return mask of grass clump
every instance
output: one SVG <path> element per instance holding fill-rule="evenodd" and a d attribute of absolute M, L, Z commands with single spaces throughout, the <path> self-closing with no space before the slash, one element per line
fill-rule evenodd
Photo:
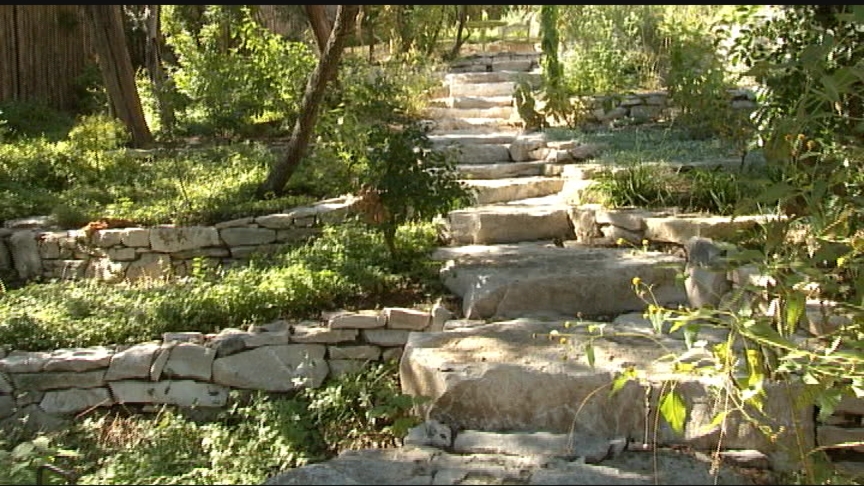
<path fill-rule="evenodd" d="M 427 258 L 435 244 L 435 228 L 429 223 L 402 226 L 396 234 L 403 251 L 398 260 L 391 259 L 380 235 L 355 224 L 326 227 L 321 236 L 306 245 L 290 249 L 281 254 L 253 259 L 249 264 L 217 272 L 194 271 L 191 276 L 172 282 L 150 282 L 146 284 L 110 284 L 92 281 L 33 284 L 5 292 L 0 299 L 0 340 L 7 348 L 31 351 L 96 345 L 134 343 L 160 338 L 163 332 L 184 331 L 214 332 L 227 327 L 241 327 L 282 318 L 314 318 L 323 310 L 339 308 L 369 308 L 390 303 L 405 305 L 430 299 L 441 291 L 435 264 Z"/>

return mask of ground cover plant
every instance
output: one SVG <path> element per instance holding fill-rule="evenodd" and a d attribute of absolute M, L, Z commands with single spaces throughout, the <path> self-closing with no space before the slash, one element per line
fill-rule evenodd
<path fill-rule="evenodd" d="M 66 430 L 33 438 L 20 429 L 0 438 L 0 484 L 36 484 L 35 465 L 50 464 L 76 473 L 77 484 L 260 484 L 269 476 L 283 470 L 326 459 L 346 449 L 394 446 L 418 420 L 409 412 L 417 400 L 400 392 L 395 361 L 371 364 L 361 371 L 330 379 L 320 387 L 303 389 L 293 394 L 268 396 L 262 393 L 233 393 L 229 408 L 204 415 L 164 406 L 154 413 L 142 413 L 120 408 L 96 411 L 79 418 Z M 62 476 L 46 474 L 47 484 L 65 484 Z"/>

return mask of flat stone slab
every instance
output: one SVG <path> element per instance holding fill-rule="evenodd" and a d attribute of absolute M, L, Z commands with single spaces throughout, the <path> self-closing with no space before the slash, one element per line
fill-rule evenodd
<path fill-rule="evenodd" d="M 454 97 L 479 97 L 502 96 L 512 96 L 515 88 L 515 82 L 511 81 L 501 81 L 497 82 L 463 83 L 450 84 L 450 95 Z"/>
<path fill-rule="evenodd" d="M 776 470 L 793 470 L 800 467 L 799 442 L 806 451 L 816 446 L 812 406 L 794 407 L 790 401 L 804 392 L 793 385 L 766 383 L 763 421 L 777 432 L 776 441 L 771 440 L 734 409 L 726 414 L 724 434 L 714 419 L 722 406 L 715 395 L 716 378 L 674 372 L 675 363 L 668 355 L 685 355 L 686 343 L 667 334 L 616 332 L 614 326 L 600 333 L 595 322 L 582 321 L 548 320 L 522 318 L 466 329 L 435 333 L 411 333 L 400 361 L 400 378 L 403 393 L 429 398 L 416 409 L 422 418 L 449 425 L 453 430 L 536 432 L 540 431 L 609 440 L 617 437 L 654 441 L 659 445 L 686 445 L 697 450 L 713 451 L 721 441 L 723 448 L 756 450 L 765 454 Z M 675 433 L 662 416 L 658 416 L 660 397 L 671 381 L 676 383 L 675 390 L 687 406 L 682 434 Z M 614 394 L 607 391 L 621 371 L 636 369 L 641 379 L 627 381 Z M 688 360 L 714 359 L 706 350 L 689 350 Z M 593 366 L 588 360 L 588 342 L 593 356 Z"/>
<path fill-rule="evenodd" d="M 541 161 L 515 162 L 500 161 L 496 163 L 486 164 L 459 164 L 456 168 L 461 177 L 465 179 L 493 179 L 517 177 L 530 176 L 541 176 L 546 170 L 546 163 Z"/>
<path fill-rule="evenodd" d="M 454 454 L 430 447 L 405 446 L 391 449 L 369 449 L 346 451 L 329 461 L 307 465 L 278 473 L 265 481 L 264 485 L 360 485 L 364 484 L 401 485 L 512 484 L 541 485 L 653 485 L 657 484 L 684 485 L 750 485 L 755 484 L 750 478 L 728 467 L 721 467 L 715 476 L 711 474 L 711 461 L 707 457 L 668 450 L 649 452 L 626 451 L 608 464 L 595 465 L 577 461 L 538 458 L 534 456 L 512 456 L 488 454 Z"/>
<path fill-rule="evenodd" d="M 445 286 L 463 299 L 463 311 L 466 318 L 472 319 L 498 317 L 503 318 L 546 314 L 576 316 L 617 315 L 626 312 L 643 310 L 647 304 L 635 294 L 632 285 L 632 278 L 638 276 L 645 282 L 653 285 L 658 303 L 672 305 L 685 304 L 687 300 L 683 284 L 676 282 L 676 273 L 683 269 L 684 259 L 669 254 L 621 248 L 557 247 L 550 243 L 523 242 L 511 244 L 483 245 L 439 248 L 434 255 L 436 259 L 446 261 L 441 273 Z M 532 229 L 530 221 L 525 221 L 526 231 Z"/>
<path fill-rule="evenodd" d="M 479 133 L 492 133 L 501 131 L 503 129 L 512 128 L 513 124 L 507 119 L 499 117 L 460 117 L 451 115 L 449 116 L 437 118 L 430 123 L 432 130 L 431 134 L 440 134 L 455 131 L 461 131 L 470 130 Z"/>
<path fill-rule="evenodd" d="M 453 144 L 445 146 L 439 145 L 438 150 L 446 153 L 450 153 L 454 156 L 457 163 L 462 164 L 473 164 L 496 163 L 509 160 L 510 154 L 507 144 L 481 143 L 483 144 Z"/>
<path fill-rule="evenodd" d="M 546 196 L 560 192 L 564 184 L 564 179 L 552 177 L 534 176 L 536 177 L 505 178 L 478 180 L 480 179 L 463 180 L 464 184 L 474 192 L 475 204 L 490 204 L 500 202 L 507 202 L 516 200 Z"/>
<path fill-rule="evenodd" d="M 488 108 L 500 106 L 513 106 L 513 99 L 512 95 L 506 95 L 504 96 L 469 96 L 450 98 L 448 101 L 448 106 L 455 108 L 464 108 L 468 109 L 477 108 Z"/>
<path fill-rule="evenodd" d="M 449 231 L 454 244 L 484 244 L 507 243 L 557 238 L 572 239 L 573 231 L 570 222 L 566 204 L 518 204 L 512 201 L 456 210 L 448 213 Z M 521 203 L 527 200 L 518 200 Z"/>
<path fill-rule="evenodd" d="M 461 144 L 508 144 L 515 140 L 516 136 L 515 132 L 479 133 L 468 131 L 462 131 L 436 135 L 431 135 L 427 138 L 436 145 Z"/>

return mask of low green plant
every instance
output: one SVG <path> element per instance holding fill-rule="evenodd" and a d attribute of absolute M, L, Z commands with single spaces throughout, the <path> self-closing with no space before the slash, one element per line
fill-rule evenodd
<path fill-rule="evenodd" d="M 41 474 L 41 483 L 37 481 L 40 477 L 39 469 L 48 466 L 58 467 L 60 471 L 66 472 L 71 470 L 71 466 L 81 455 L 77 450 L 62 448 L 53 437 L 41 434 L 27 440 L 11 441 L 0 439 L 0 484 L 67 484 L 70 478 L 59 475 L 49 470 L 44 470 Z M 10 436 L 18 435 L 14 433 Z"/>
<path fill-rule="evenodd" d="M 362 226 L 349 224 L 325 228 L 321 236 L 307 244 L 270 257 L 255 259 L 247 265 L 214 272 L 201 272 L 171 283 L 158 281 L 133 284 L 110 284 L 92 280 L 33 284 L 0 295 L 0 342 L 11 349 L 36 350 L 141 342 L 160 338 L 165 331 L 189 331 L 214 332 L 227 327 L 240 327 L 255 323 L 264 323 L 280 318 L 317 318 L 324 309 L 376 307 L 390 301 L 423 301 L 442 291 L 435 277 L 437 264 L 427 259 L 435 244 L 435 230 L 431 224 L 402 226 L 396 233 L 395 242 L 403 250 L 400 260 L 392 260 L 380 233 L 364 230 Z"/>
<path fill-rule="evenodd" d="M 445 151 L 434 150 L 427 134 L 428 129 L 416 122 L 409 121 L 398 128 L 382 125 L 375 126 L 369 137 L 369 149 L 363 156 L 364 171 L 361 176 L 361 192 L 364 221 L 381 232 L 391 257 L 398 259 L 400 250 L 397 245 L 396 232 L 401 225 L 410 222 L 430 221 L 435 217 L 462 206 L 470 202 L 468 190 L 458 178 L 454 159 Z"/>
<path fill-rule="evenodd" d="M 366 363 L 362 369 L 329 379 L 318 388 L 303 388 L 289 395 L 267 394 L 263 392 L 231 392 L 227 408 L 209 414 L 211 418 L 193 418 L 196 411 L 164 406 L 154 415 L 128 413 L 121 409 L 99 410 L 74 421 L 68 429 L 48 434 L 15 437 L 17 444 L 5 443 L 0 451 L 0 481 L 12 484 L 35 484 L 35 468 L 42 463 L 55 463 L 76 474 L 79 484 L 259 484 L 273 474 L 329 458 L 344 450 L 368 447 L 393 447 L 420 420 L 410 412 L 419 399 L 401 393 L 398 378 L 398 362 L 392 361 Z M 58 476 L 46 476 L 52 484 L 58 484 Z"/>
<path fill-rule="evenodd" d="M 3 127 L 4 136 L 0 140 L 12 141 L 39 138 L 46 138 L 50 140 L 59 140 L 65 137 L 74 124 L 74 116 L 51 107 L 41 101 L 2 101 L 0 105 L 0 123 Z"/>

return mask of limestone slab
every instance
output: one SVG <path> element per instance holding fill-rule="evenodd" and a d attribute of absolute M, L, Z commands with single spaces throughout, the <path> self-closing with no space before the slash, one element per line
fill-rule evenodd
<path fill-rule="evenodd" d="M 179 343 L 170 350 L 169 358 L 162 372 L 170 378 L 186 378 L 204 381 L 209 381 L 212 374 L 212 364 L 215 358 L 215 350 L 195 343 Z"/>
<path fill-rule="evenodd" d="M 108 389 L 99 387 L 101 388 L 74 389 L 47 391 L 39 404 L 39 405 L 45 412 L 55 414 L 66 414 L 75 413 L 90 409 L 99 406 L 109 406 L 113 404 L 113 400 L 110 395 Z"/>
<path fill-rule="evenodd" d="M 54 371 L 85 371 L 108 367 L 114 351 L 113 347 L 103 346 L 93 346 L 95 347 L 81 348 L 58 349 L 52 352 L 51 356 L 42 369 L 47 372 Z"/>
<path fill-rule="evenodd" d="M 475 204 L 479 205 L 513 201 L 546 196 L 558 193 L 562 190 L 565 181 L 557 177 L 549 177 L 536 176 L 532 177 L 503 178 L 482 180 L 473 179 L 463 180 L 463 184 L 473 193 Z"/>
<path fill-rule="evenodd" d="M 300 386 L 319 387 L 330 370 L 324 357 L 326 349 L 324 345 L 308 344 L 295 344 L 291 345 L 278 345 L 261 347 L 213 360 L 213 381 L 219 384 L 231 387 L 279 392 L 293 390 Z"/>
<path fill-rule="evenodd" d="M 109 381 L 138 378 L 143 379 L 149 378 L 150 374 L 150 368 L 156 353 L 160 346 L 158 343 L 140 343 L 125 349 L 120 350 L 113 355 L 110 362 L 104 380 Z"/>
<path fill-rule="evenodd" d="M 111 393 L 117 403 L 136 403 L 165 404 L 189 407 L 195 406 L 214 407 L 224 406 L 227 402 L 229 388 L 215 384 L 198 382 L 190 380 L 165 380 L 158 382 L 132 381 L 119 381 L 108 383 Z"/>
<path fill-rule="evenodd" d="M 482 244 L 507 243 L 545 239 L 560 237 L 570 240 L 573 232 L 569 219 L 566 205 L 550 205 L 536 206 L 526 205 L 493 204 L 451 211 L 448 215 L 451 236 L 454 244 Z"/>
<path fill-rule="evenodd" d="M 682 258 L 662 253 L 616 248 L 568 247 L 561 248 L 545 244 L 528 242 L 523 243 L 496 245 L 471 245 L 449 248 L 439 248 L 432 257 L 446 262 L 440 272 L 444 283 L 450 291 L 462 298 L 464 317 L 469 319 L 504 318 L 544 314 L 576 316 L 615 315 L 625 312 L 643 310 L 647 304 L 632 289 L 632 279 L 637 276 L 652 286 L 658 304 L 671 305 L 683 304 L 687 302 L 683 286 L 675 278 L 685 264 Z"/>

